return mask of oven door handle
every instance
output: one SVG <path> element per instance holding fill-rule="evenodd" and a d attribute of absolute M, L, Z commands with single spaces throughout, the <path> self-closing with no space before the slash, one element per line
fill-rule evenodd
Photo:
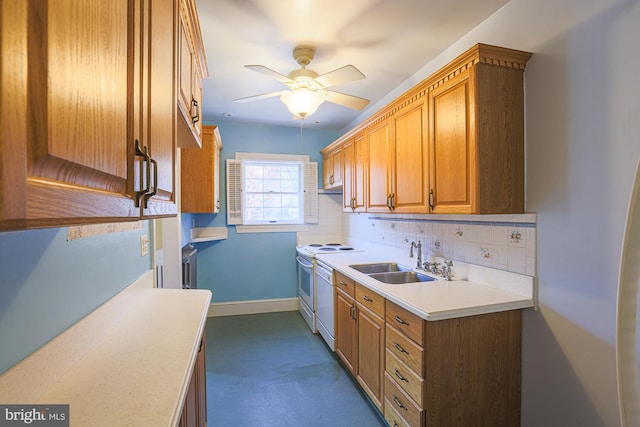
<path fill-rule="evenodd" d="M 299 264 L 306 268 L 311 269 L 313 268 L 313 264 L 308 264 L 304 262 L 302 257 L 298 256 L 297 255 L 296 259 Z"/>

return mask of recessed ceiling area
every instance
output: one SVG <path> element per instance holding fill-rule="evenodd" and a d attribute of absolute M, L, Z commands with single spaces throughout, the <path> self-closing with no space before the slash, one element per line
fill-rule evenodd
<path fill-rule="evenodd" d="M 209 74 L 203 82 L 203 118 L 207 123 L 242 122 L 288 126 L 300 126 L 278 96 L 245 103 L 236 103 L 234 99 L 287 89 L 283 83 L 245 68 L 244 65 L 262 65 L 284 75 L 299 67 L 292 55 L 293 47 L 304 43 L 316 47 L 315 57 L 309 67 L 320 75 L 348 64 L 357 67 L 367 78 L 331 87 L 335 91 L 369 99 L 370 107 L 419 70 L 454 42 L 479 24 L 505 4 L 506 0 L 370 0 L 196 0 Z M 364 112 L 325 101 L 314 114 L 305 119 L 304 126 L 340 130 Z"/>

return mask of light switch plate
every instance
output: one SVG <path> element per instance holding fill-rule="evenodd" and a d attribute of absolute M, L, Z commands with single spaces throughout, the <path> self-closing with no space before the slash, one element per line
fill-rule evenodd
<path fill-rule="evenodd" d="M 148 254 L 149 250 L 149 240 L 147 234 L 144 234 L 140 236 L 140 240 L 141 256 L 144 256 Z"/>

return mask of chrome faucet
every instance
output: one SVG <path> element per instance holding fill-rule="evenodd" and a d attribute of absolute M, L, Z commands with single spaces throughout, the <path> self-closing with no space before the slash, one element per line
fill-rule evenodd
<path fill-rule="evenodd" d="M 450 259 L 445 259 L 444 262 L 445 265 L 442 268 L 441 272 L 442 276 L 445 280 L 449 281 L 451 280 L 453 261 Z"/>
<path fill-rule="evenodd" d="M 416 248 L 418 253 L 417 258 L 417 268 L 421 268 L 422 264 L 422 247 L 420 239 L 417 244 L 415 242 L 411 242 L 410 248 L 410 252 L 409 256 L 411 257 L 415 256 L 413 254 L 413 249 Z"/>

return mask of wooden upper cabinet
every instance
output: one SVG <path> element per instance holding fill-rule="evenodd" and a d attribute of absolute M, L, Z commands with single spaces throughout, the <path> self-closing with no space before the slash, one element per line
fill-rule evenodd
<path fill-rule="evenodd" d="M 208 76 L 208 70 L 201 35 L 200 27 L 196 9 L 195 0 L 179 0 L 178 47 L 178 117 L 178 147 L 195 148 L 201 147 L 202 121 L 202 79 Z"/>
<path fill-rule="evenodd" d="M 176 0 L 153 0 L 148 3 L 150 22 L 149 88 L 150 102 L 144 107 L 148 118 L 146 129 L 148 137 L 146 138 L 149 148 L 150 154 L 154 161 L 151 171 L 152 177 L 157 178 L 154 185 L 155 194 L 149 199 L 144 207 L 144 216 L 175 214 L 177 210 L 175 195 L 176 120 L 177 116 L 176 97 L 176 63 L 177 59 L 175 51 L 177 20 L 177 7 Z"/>
<path fill-rule="evenodd" d="M 391 137 L 391 128 L 389 119 L 386 119 L 372 126 L 365 131 L 367 157 L 367 190 L 366 203 L 368 212 L 389 212 L 391 200 L 391 187 L 389 169 L 389 160 Z"/>
<path fill-rule="evenodd" d="M 353 130 L 331 145 L 348 147 L 355 135 L 365 134 L 364 165 L 364 211 L 373 212 L 459 214 L 496 214 L 524 212 L 524 99 L 523 76 L 530 53 L 482 44 L 478 44 L 411 89 Z M 348 174 L 353 172 L 355 154 L 344 151 L 345 181 Z M 345 182 L 344 211 L 350 211 L 353 200 L 352 189 L 346 193 L 349 184 Z"/>
<path fill-rule="evenodd" d="M 323 189 L 335 189 L 343 187 L 343 152 L 341 148 L 339 148 L 323 156 Z"/>
<path fill-rule="evenodd" d="M 429 91 L 429 123 L 431 204 L 433 213 L 491 214 L 524 213 L 524 105 L 523 72 L 530 53 L 484 45 L 478 45 L 439 73 Z"/>
<path fill-rule="evenodd" d="M 123 0 L 101 1 L 57 0 L 34 2 L 7 1 L 2 3 L 1 23 L 2 67 L 0 77 L 2 89 L 0 116 L 0 156 L 2 175 L 0 190 L 0 230 L 58 226 L 139 218 L 147 214 L 174 214 L 173 187 L 174 137 L 171 107 L 167 108 L 165 102 L 174 98 L 173 1 Z M 150 128 L 167 120 L 168 126 L 158 130 Z M 144 155 L 136 157 L 136 140 Z M 142 208 L 149 198 L 149 209 Z"/>
<path fill-rule="evenodd" d="M 398 213 L 429 213 L 428 199 L 429 195 L 428 179 L 427 134 L 427 122 L 426 105 L 423 98 L 416 102 L 410 103 L 394 113 L 391 118 L 393 125 L 393 135 L 392 152 L 390 158 L 391 191 L 392 195 L 391 201 L 392 211 Z"/>
<path fill-rule="evenodd" d="M 365 139 L 363 131 L 347 141 L 342 147 L 344 168 L 343 185 L 343 210 L 346 212 L 362 212 L 366 210 L 365 196 L 366 170 L 366 162 Z"/>
<path fill-rule="evenodd" d="M 192 213 L 218 213 L 220 209 L 220 152 L 222 148 L 222 141 L 217 126 L 203 126 L 202 148 L 181 148 L 181 211 Z"/>
<path fill-rule="evenodd" d="M 475 165 L 472 161 L 475 156 L 475 146 L 472 140 L 473 127 L 475 123 L 471 118 L 473 105 L 469 101 L 472 96 L 470 82 L 470 71 L 467 70 L 447 84 L 433 90 L 429 95 L 429 103 L 432 109 L 431 120 L 431 139 L 432 159 L 431 168 L 432 198 L 434 205 L 433 213 L 459 212 L 472 213 L 471 186 Z"/>

